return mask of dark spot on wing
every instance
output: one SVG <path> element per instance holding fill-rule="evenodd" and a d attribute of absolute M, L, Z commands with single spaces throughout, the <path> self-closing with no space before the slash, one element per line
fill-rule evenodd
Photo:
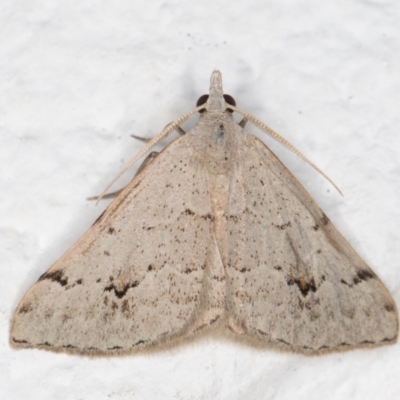
<path fill-rule="evenodd" d="M 367 280 L 375 278 L 375 276 L 371 271 L 365 270 L 360 270 L 356 272 L 358 273 L 357 274 L 353 279 L 353 284 L 356 285 L 362 282 L 363 281 L 367 281 Z"/>
<path fill-rule="evenodd" d="M 215 281 L 221 282 L 225 281 L 225 276 L 220 276 L 215 275 L 211 276 L 212 281 L 213 280 L 217 280 Z"/>
<path fill-rule="evenodd" d="M 371 272 L 373 271 L 365 270 L 360 270 L 356 272 L 358 273 L 357 274 L 354 278 L 353 276 L 353 284 L 349 283 L 343 279 L 340 280 L 341 283 L 346 285 L 350 287 L 354 287 L 352 286 L 355 285 L 359 284 L 364 281 L 375 278 L 375 275 Z"/>
<path fill-rule="evenodd" d="M 290 278 L 286 281 L 288 285 L 292 285 L 296 284 L 298 287 L 304 298 L 305 298 L 311 289 L 312 292 L 316 292 L 317 288 L 315 284 L 314 278 L 310 278 L 310 282 L 307 282 L 305 278 L 301 277 L 302 278 Z"/>
<path fill-rule="evenodd" d="M 96 347 L 92 346 L 90 347 L 89 347 L 85 350 L 93 351 L 91 350 L 96 351 L 100 350 Z"/>
<path fill-rule="evenodd" d="M 216 321 L 220 319 L 220 316 L 219 315 L 213 318 L 213 319 L 209 321 L 209 325 L 211 325 L 216 322 Z"/>
<path fill-rule="evenodd" d="M 109 252 L 105 250 L 104 253 L 105 254 L 103 255 L 110 256 L 110 253 Z"/>
<path fill-rule="evenodd" d="M 357 271 L 357 277 L 362 280 L 365 281 L 369 280 L 370 279 L 375 278 L 375 275 L 371 272 L 373 271 L 365 270 L 361 270 Z"/>
<path fill-rule="evenodd" d="M 204 215 L 199 215 L 192 211 L 193 210 L 187 209 L 182 213 L 188 215 L 204 219 L 205 220 L 207 220 L 214 221 L 215 217 L 212 214 L 208 213 Z"/>
<path fill-rule="evenodd" d="M 382 342 L 392 342 L 397 340 L 397 335 L 396 335 L 392 338 L 385 338 L 380 341 Z"/>
<path fill-rule="evenodd" d="M 109 234 L 113 234 L 115 232 L 115 228 L 111 227 L 109 227 L 108 232 Z"/>
<path fill-rule="evenodd" d="M 395 308 L 394 307 L 392 304 L 385 304 L 384 308 L 389 312 L 393 312 Z"/>
<path fill-rule="evenodd" d="M 319 225 L 317 224 L 316 224 L 313 226 L 313 230 L 316 231 L 320 230 L 319 229 Z"/>
<path fill-rule="evenodd" d="M 138 345 L 146 343 L 146 341 L 140 340 L 139 341 L 132 345 L 132 347 L 134 347 Z"/>
<path fill-rule="evenodd" d="M 18 313 L 20 314 L 23 313 L 27 313 L 31 311 L 32 309 L 31 303 L 27 303 L 23 305 L 20 309 Z"/>
<path fill-rule="evenodd" d="M 193 273 L 191 272 L 197 271 L 197 268 L 193 267 L 192 268 L 188 267 L 184 270 L 183 269 L 183 273 L 188 274 Z"/>
<path fill-rule="evenodd" d="M 289 346 L 291 345 L 286 341 L 282 339 L 277 338 L 276 340 L 279 342 Z"/>
<path fill-rule="evenodd" d="M 201 218 L 207 220 L 213 221 L 215 220 L 214 216 L 209 213 L 208 213 L 204 215 L 201 215 Z"/>
<path fill-rule="evenodd" d="M 353 280 L 353 284 L 356 285 L 362 282 L 362 280 L 357 277 L 354 277 Z M 350 284 L 349 286 L 351 286 Z"/>
<path fill-rule="evenodd" d="M 321 220 L 322 224 L 325 225 L 326 225 L 330 222 L 328 217 L 323 213 Z"/>
<path fill-rule="evenodd" d="M 194 331 L 195 333 L 205 328 L 206 327 L 207 327 L 210 325 L 207 323 L 203 324 L 202 324 L 195 329 Z M 231 329 L 229 326 L 227 327 L 230 329 Z"/>
<path fill-rule="evenodd" d="M 51 281 L 59 283 L 62 286 L 66 286 L 68 283 L 68 279 L 67 277 L 63 277 L 64 273 L 62 270 L 55 270 L 57 271 L 48 272 L 44 273 L 39 279 L 38 281 L 46 280 L 47 279 L 51 280 Z"/>
<path fill-rule="evenodd" d="M 236 333 L 236 331 L 229 325 L 227 325 L 228 330 L 229 330 L 234 333 Z"/>
<path fill-rule="evenodd" d="M 123 297 L 124 297 L 127 292 L 130 288 L 133 288 L 139 285 L 139 283 L 140 282 L 136 281 L 131 284 L 126 285 L 120 290 L 116 288 L 114 284 L 112 284 L 108 286 L 103 290 L 106 291 L 110 291 L 108 292 L 114 291 L 115 296 L 121 299 Z"/>
<path fill-rule="evenodd" d="M 228 215 L 227 218 L 228 219 L 234 222 L 235 223 L 239 222 L 238 221 L 238 216 L 236 215 Z"/>
<path fill-rule="evenodd" d="M 14 338 L 13 339 L 12 338 L 13 342 L 18 343 L 25 344 L 29 343 L 27 341 L 23 340 L 18 340 Z"/>
<path fill-rule="evenodd" d="M 291 226 L 291 222 L 289 220 L 288 222 L 280 225 L 272 224 L 272 225 L 281 230 L 287 229 L 286 228 Z"/>

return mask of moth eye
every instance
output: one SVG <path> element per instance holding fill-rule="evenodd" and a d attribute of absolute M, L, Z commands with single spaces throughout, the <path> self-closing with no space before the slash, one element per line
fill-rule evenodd
<path fill-rule="evenodd" d="M 209 97 L 209 95 L 207 94 L 205 94 L 201 96 L 198 100 L 196 104 L 196 107 L 200 106 L 206 103 Z M 198 112 L 202 113 L 205 112 L 205 109 L 203 109 Z"/>
<path fill-rule="evenodd" d="M 233 97 L 229 95 L 225 94 L 223 96 L 226 103 L 233 106 L 236 106 L 236 103 Z M 234 111 L 229 109 L 227 110 L 232 113 Z"/>

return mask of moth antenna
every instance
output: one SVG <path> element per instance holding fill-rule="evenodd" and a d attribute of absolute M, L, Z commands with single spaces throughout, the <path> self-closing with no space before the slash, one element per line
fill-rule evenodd
<path fill-rule="evenodd" d="M 320 169 L 296 148 L 290 143 L 280 135 L 265 124 L 252 115 L 232 105 L 228 104 L 226 107 L 240 114 L 249 121 L 251 122 L 262 131 L 270 136 L 289 150 L 295 154 L 304 161 L 308 164 L 315 170 L 319 173 L 334 186 L 337 191 L 343 196 L 343 194 L 336 184 Z"/>
<path fill-rule="evenodd" d="M 98 197 L 96 204 L 97 205 L 107 192 L 114 183 L 134 164 L 142 157 L 148 153 L 151 149 L 175 130 L 184 122 L 194 114 L 207 107 L 207 105 L 202 105 L 193 109 L 179 118 L 167 125 L 159 134 L 149 141 L 147 145 L 136 154 L 120 171 L 113 180 L 112 180 Z"/>

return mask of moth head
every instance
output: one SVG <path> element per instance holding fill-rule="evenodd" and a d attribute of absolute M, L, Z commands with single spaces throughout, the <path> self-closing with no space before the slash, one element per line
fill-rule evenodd
<path fill-rule="evenodd" d="M 200 96 L 196 104 L 196 107 L 206 104 L 209 98 L 209 95 L 207 94 L 203 94 L 205 95 Z M 223 96 L 226 103 L 230 105 L 236 106 L 236 103 L 233 97 L 227 94 L 224 94 Z M 204 113 L 206 110 L 206 108 L 199 110 L 200 113 Z M 226 110 L 232 113 L 233 111 L 228 108 Z"/>

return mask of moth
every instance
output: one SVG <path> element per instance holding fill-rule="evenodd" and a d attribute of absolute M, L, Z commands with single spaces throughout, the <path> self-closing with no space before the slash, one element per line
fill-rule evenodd
<path fill-rule="evenodd" d="M 199 112 L 199 120 L 195 127 L 175 140 L 156 156 L 150 157 L 141 170 L 98 219 L 84 236 L 32 286 L 15 311 L 10 334 L 11 345 L 18 348 L 30 347 L 92 355 L 111 355 L 124 354 L 193 337 L 202 331 L 215 330 L 233 338 L 243 339 L 250 344 L 307 354 L 314 354 L 394 343 L 398 334 L 398 316 L 395 302 L 382 282 L 345 240 L 301 185 L 264 143 L 244 130 L 246 121 L 250 121 L 304 158 L 298 151 L 256 118 L 238 109 L 232 97 L 223 93 L 221 73 L 213 71 L 209 94 L 201 97 L 196 108 L 171 124 L 127 165 L 134 163 L 165 136 L 175 130 L 193 114 Z M 233 117 L 234 111 L 246 117 L 238 124 Z"/>

